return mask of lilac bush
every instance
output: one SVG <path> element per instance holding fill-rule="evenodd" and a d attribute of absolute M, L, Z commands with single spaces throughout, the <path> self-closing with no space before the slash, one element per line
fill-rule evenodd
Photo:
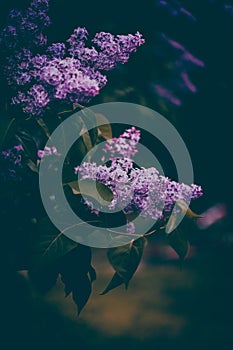
<path fill-rule="evenodd" d="M 56 147 L 44 147 L 53 130 L 70 114 L 79 109 L 82 113 L 74 127 L 77 132 L 77 140 L 66 156 L 63 169 L 65 174 L 62 183 L 70 205 L 75 210 L 83 210 L 87 218 L 86 223 L 95 216 L 101 217 L 101 203 L 97 208 L 91 199 L 85 201 L 85 206 L 78 190 L 73 191 L 72 185 L 77 185 L 78 174 L 84 180 L 94 180 L 111 193 L 110 211 L 116 209 L 122 210 L 127 222 L 125 236 L 129 237 L 130 244 L 109 249 L 108 257 L 116 272 L 103 294 L 123 283 L 127 286 L 138 266 L 146 243 L 145 232 L 136 240 L 134 224 L 128 219 L 131 214 L 141 215 L 145 219 L 160 220 L 169 216 L 176 201 L 180 200 L 185 203 L 202 195 L 201 186 L 179 183 L 159 174 L 156 168 L 139 168 L 134 165 L 134 158 L 140 138 L 140 131 L 133 126 L 118 137 L 113 138 L 110 124 L 102 134 L 101 126 L 89 130 L 88 126 L 88 118 L 97 119 L 80 104 L 88 104 L 107 83 L 106 71 L 112 70 L 120 64 L 125 64 L 131 56 L 144 42 L 141 34 L 115 35 L 100 31 L 90 41 L 87 28 L 77 27 L 65 42 L 49 43 L 46 34 L 46 30 L 51 22 L 48 14 L 49 0 L 33 0 L 25 11 L 11 10 L 7 25 L 0 34 L 0 45 L 2 52 L 0 68 L 6 79 L 12 107 L 9 114 L 14 114 L 9 121 L 8 110 L 6 116 L 6 131 L 0 137 L 1 146 L 0 155 L 0 188 L 4 198 L 0 203 L 6 202 L 8 210 L 2 210 L 6 223 L 12 223 L 7 236 L 18 242 L 27 249 L 27 257 L 20 253 L 15 243 L 16 251 L 10 250 L 8 260 L 12 262 L 10 268 L 29 270 L 30 278 L 39 290 L 46 291 L 54 285 L 59 275 L 65 286 L 66 295 L 71 293 L 80 313 L 90 296 L 92 283 L 96 277 L 95 272 L 91 264 L 91 247 L 74 242 L 63 235 L 64 232 L 53 226 L 44 209 L 40 195 L 38 174 L 43 157 L 50 157 L 49 170 L 53 171 L 52 163 L 59 161 L 60 154 Z M 185 70 L 180 69 L 182 79 L 181 86 L 194 93 L 195 87 L 189 79 L 186 68 L 192 63 L 197 66 L 203 66 L 203 62 L 192 55 L 188 50 L 171 39 L 163 36 L 164 41 L 179 51 L 185 64 Z M 103 148 L 102 165 L 84 162 L 78 165 L 92 147 L 104 140 L 108 140 Z M 174 233 L 171 244 L 182 261 L 188 253 L 188 239 Z M 154 86 L 163 97 L 172 98 L 163 87 Z M 24 118 L 17 118 L 15 111 L 24 111 Z M 90 131 L 82 135 L 83 128 Z M 16 219 L 12 221 L 12 212 Z M 181 63 L 177 61 L 176 68 Z M 69 110 L 65 110 L 68 104 Z"/>
<path fill-rule="evenodd" d="M 96 34 L 92 41 L 95 46 L 87 47 L 86 42 L 89 36 L 86 28 L 76 28 L 66 43 L 53 43 L 47 47 L 47 38 L 43 31 L 50 25 L 50 20 L 47 14 L 49 6 L 48 0 L 33 0 L 25 13 L 14 10 L 10 12 L 8 25 L 2 32 L 0 38 L 0 44 L 8 53 L 4 70 L 8 84 L 17 91 L 11 102 L 21 107 L 26 114 L 30 116 L 41 117 L 45 112 L 49 102 L 60 101 L 72 104 L 77 103 L 88 103 L 94 96 L 98 95 L 100 91 L 107 83 L 107 77 L 102 72 L 115 68 L 117 64 L 123 64 L 127 62 L 131 53 L 144 43 L 142 36 L 138 31 L 135 35 L 119 35 L 115 36 L 109 33 L 101 32 Z"/>

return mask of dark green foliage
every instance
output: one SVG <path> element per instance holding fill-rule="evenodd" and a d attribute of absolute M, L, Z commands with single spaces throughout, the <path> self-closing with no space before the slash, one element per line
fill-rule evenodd
<path fill-rule="evenodd" d="M 65 236 L 52 224 L 48 217 L 44 217 L 38 222 L 37 227 L 35 234 L 34 242 L 32 250 L 31 266 L 33 269 L 37 269 L 48 266 L 50 264 L 56 261 L 71 250 L 77 246 L 77 243 L 76 243 Z"/>
<path fill-rule="evenodd" d="M 136 271 L 142 257 L 143 252 L 147 241 L 145 237 L 140 238 L 132 241 L 128 244 L 123 246 L 112 248 L 108 250 L 108 258 L 110 263 L 116 272 L 113 277 L 106 289 L 101 294 L 105 294 L 109 291 L 124 283 L 126 288 L 127 288 L 130 281 Z"/>
<path fill-rule="evenodd" d="M 61 279 L 65 286 L 65 293 L 67 297 L 72 292 L 72 297 L 77 306 L 78 314 L 79 314 L 87 302 L 91 293 L 92 288 L 91 284 L 95 277 L 95 272 L 91 264 L 91 251 L 90 247 L 84 246 L 79 244 L 78 246 L 68 253 L 64 255 L 59 264 L 59 272 L 61 275 Z"/>
<path fill-rule="evenodd" d="M 179 257 L 182 263 L 188 254 L 190 246 L 188 238 L 187 232 L 184 231 L 179 229 L 174 230 L 171 234 L 167 235 L 168 241 L 170 246 L 175 250 Z"/>
<path fill-rule="evenodd" d="M 56 252 L 52 255 L 53 259 L 57 258 L 56 260 L 47 262 L 43 261 L 43 265 L 37 266 L 29 270 L 29 276 L 35 288 L 40 292 L 44 293 L 54 286 L 60 274 L 61 279 L 65 286 L 65 296 L 72 294 L 72 297 L 77 306 L 78 314 L 80 313 L 88 300 L 92 289 L 91 283 L 96 279 L 96 274 L 94 269 L 91 265 L 91 251 L 90 247 L 84 246 L 79 244 L 67 253 L 63 249 L 63 254 L 58 259 L 58 254 L 56 257 Z"/>

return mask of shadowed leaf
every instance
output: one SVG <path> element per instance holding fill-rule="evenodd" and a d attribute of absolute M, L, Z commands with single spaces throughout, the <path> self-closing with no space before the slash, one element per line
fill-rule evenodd
<path fill-rule="evenodd" d="M 132 240 L 129 244 L 119 247 L 108 249 L 108 258 L 110 263 L 116 272 L 112 280 L 108 286 L 102 294 L 106 294 L 110 290 L 114 288 L 123 283 L 124 283 L 127 289 L 129 282 L 137 269 L 141 259 L 147 241 L 145 237 L 142 237 L 136 240 Z"/>
<path fill-rule="evenodd" d="M 176 229 L 176 228 L 180 223 L 182 219 L 184 216 L 192 219 L 195 218 L 202 218 L 203 216 L 197 214 L 192 211 L 185 202 L 181 200 L 177 200 L 175 204 L 179 209 L 182 212 L 175 214 L 173 213 L 170 217 L 167 224 L 166 225 L 166 233 L 168 234 L 172 233 L 172 231 Z"/>
<path fill-rule="evenodd" d="M 47 125 L 46 124 L 44 120 L 45 119 L 40 118 L 36 120 L 38 124 L 43 130 L 45 134 L 49 139 L 50 136 L 50 132 Z"/>
<path fill-rule="evenodd" d="M 77 277 L 77 286 L 73 288 L 72 293 L 72 297 L 74 301 L 77 306 L 78 311 L 78 315 L 79 315 L 82 309 L 83 309 L 87 302 L 91 294 L 92 290 L 92 286 L 90 281 L 87 275 L 83 275 L 85 276 L 81 276 Z"/>
<path fill-rule="evenodd" d="M 177 227 L 177 224 L 178 218 L 176 214 L 172 214 L 169 219 L 166 225 L 166 232 L 167 234 L 171 234 L 173 230 Z"/>
<path fill-rule="evenodd" d="M 100 114 L 96 114 L 96 118 L 98 123 L 102 123 L 102 125 L 98 126 L 98 132 L 99 136 L 100 136 L 106 140 L 112 139 L 112 129 L 110 124 L 108 120 L 104 115 Z"/>
<path fill-rule="evenodd" d="M 18 124 L 15 118 L 10 118 L 9 116 L 5 115 L 0 120 L 0 150 L 3 146 L 4 147 L 14 134 L 17 129 Z"/>
<path fill-rule="evenodd" d="M 96 272 L 92 265 L 90 265 L 88 273 L 89 273 L 90 278 L 91 282 L 94 282 L 96 279 Z"/>
<path fill-rule="evenodd" d="M 45 218 L 41 219 L 37 225 L 36 235 L 35 243 L 33 249 L 33 254 L 31 264 L 31 269 L 39 269 L 52 263 L 64 255 L 72 249 L 78 244 L 71 240 L 61 233 L 51 222 L 46 216 Z"/>
<path fill-rule="evenodd" d="M 106 288 L 101 294 L 101 295 L 105 295 L 106 294 L 111 290 L 123 284 L 124 282 L 123 278 L 122 278 L 116 273 L 115 273 L 112 278 L 112 279 Z"/>
<path fill-rule="evenodd" d="M 85 107 L 83 108 L 82 108 L 80 113 L 79 114 L 80 118 L 83 122 L 83 127 L 87 129 L 91 142 L 91 143 L 86 144 L 87 148 L 87 150 L 90 150 L 96 142 L 98 135 L 98 131 L 96 125 L 96 116 L 94 112 L 92 112 L 91 108 L 87 108 Z M 85 143 L 85 139 L 84 137 L 84 141 Z"/>
<path fill-rule="evenodd" d="M 187 233 L 183 231 L 179 230 L 176 229 L 176 230 L 171 233 L 172 234 L 167 235 L 168 241 L 170 246 L 175 250 L 179 257 L 181 261 L 182 262 L 188 254 L 189 252 L 190 245 L 187 237 Z"/>
<path fill-rule="evenodd" d="M 39 171 L 38 167 L 31 159 L 27 159 L 26 162 L 27 165 L 33 172 L 38 173 L 39 173 Z"/>
<path fill-rule="evenodd" d="M 204 217 L 200 215 L 195 213 L 189 208 L 185 202 L 181 200 L 177 200 L 176 203 L 181 209 L 183 213 L 185 213 L 186 216 L 190 218 L 199 218 Z"/>
<path fill-rule="evenodd" d="M 92 288 L 91 283 L 95 278 L 95 272 L 91 265 L 91 251 L 90 247 L 84 246 L 79 244 L 77 247 L 68 253 L 61 259 L 60 264 L 59 271 L 61 275 L 62 282 L 64 283 L 66 296 L 72 293 L 72 297 L 77 306 L 78 314 L 79 314 L 87 302 L 91 293 Z M 89 280 L 88 274 L 91 276 Z"/>

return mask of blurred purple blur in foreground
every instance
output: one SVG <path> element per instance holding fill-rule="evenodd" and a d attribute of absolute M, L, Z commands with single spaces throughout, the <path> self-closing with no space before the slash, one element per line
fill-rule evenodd
<path fill-rule="evenodd" d="M 206 229 L 208 228 L 218 221 L 227 216 L 227 212 L 226 205 L 223 203 L 219 203 L 205 211 L 202 215 L 203 217 L 198 219 L 197 222 L 198 227 L 201 229 Z"/>

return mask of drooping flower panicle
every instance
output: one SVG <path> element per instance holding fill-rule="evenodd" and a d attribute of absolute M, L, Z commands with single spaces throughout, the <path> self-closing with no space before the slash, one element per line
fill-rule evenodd
<path fill-rule="evenodd" d="M 3 69 L 8 84 L 17 91 L 11 102 L 22 107 L 24 112 L 32 116 L 42 116 L 47 105 L 53 101 L 62 101 L 68 103 L 88 103 L 107 84 L 107 77 L 100 71 L 114 69 L 118 63 L 123 64 L 127 62 L 131 53 L 144 43 L 142 36 L 138 31 L 135 35 L 114 35 L 102 32 L 96 34 L 92 41 L 96 47 L 86 47 L 86 42 L 88 35 L 86 28 L 76 28 L 66 43 L 54 43 L 46 47 L 47 41 L 44 31 L 51 21 L 47 15 L 48 9 L 48 0 L 33 0 L 25 13 L 14 10 L 9 13 L 9 24 L 0 34 L 0 45 L 5 53 L 6 59 Z"/>
<path fill-rule="evenodd" d="M 165 212 L 169 213 L 177 200 L 179 200 L 189 204 L 190 200 L 198 198 L 202 195 L 202 189 L 200 186 L 193 184 L 190 186 L 183 183 L 179 183 L 159 174 L 158 170 L 153 167 L 147 169 L 143 168 L 134 168 L 133 157 L 136 151 L 136 146 L 140 139 L 140 131 L 133 127 L 124 132 L 119 138 L 115 138 L 107 141 L 107 145 L 105 145 L 104 151 L 110 153 L 111 164 L 110 166 L 84 162 L 74 170 L 83 179 L 90 179 L 98 181 L 108 186 L 114 194 L 114 198 L 108 207 L 114 209 L 124 208 L 122 211 L 128 214 L 137 211 L 143 218 L 162 219 Z M 129 230 L 133 229 L 130 225 Z"/>

